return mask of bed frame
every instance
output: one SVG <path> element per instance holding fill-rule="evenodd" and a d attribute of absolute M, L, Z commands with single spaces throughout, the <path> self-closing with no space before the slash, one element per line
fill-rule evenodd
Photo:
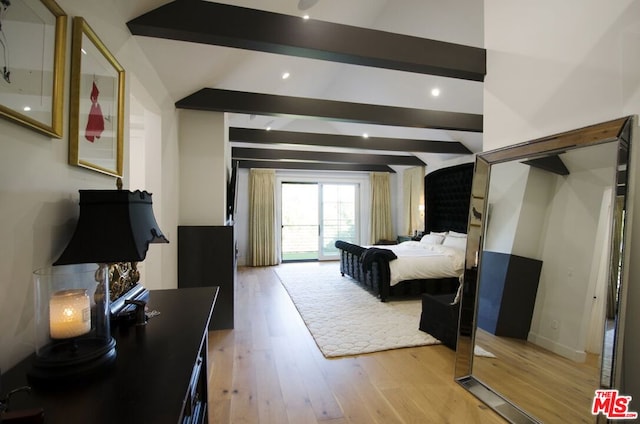
<path fill-rule="evenodd" d="M 467 229 L 474 163 L 467 163 L 437 170 L 425 175 L 425 232 L 433 231 L 437 232 L 450 230 L 466 233 Z M 414 297 L 424 293 L 436 294 L 445 293 L 453 293 L 457 290 L 459 283 L 457 278 L 409 280 L 403 281 L 393 286 L 390 285 L 389 259 L 382 255 L 375 255 L 365 270 L 362 261 L 362 256 L 367 249 L 361 246 L 339 240 L 334 243 L 340 253 L 340 271 L 343 276 L 348 276 L 384 301 L 391 297 Z"/>

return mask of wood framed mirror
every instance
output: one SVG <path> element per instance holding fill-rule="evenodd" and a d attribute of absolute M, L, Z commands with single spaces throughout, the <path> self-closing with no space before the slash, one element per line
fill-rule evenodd
<path fill-rule="evenodd" d="M 512 423 L 549 422 L 606 422 L 605 416 L 591 414 L 596 389 L 619 388 L 621 374 L 622 328 L 627 277 L 625 242 L 629 229 L 625 222 L 631 203 L 629 196 L 629 153 L 633 128 L 637 126 L 637 117 L 626 117 L 480 154 L 476 158 L 469 218 L 468 237 L 455 368 L 455 380 Z"/>

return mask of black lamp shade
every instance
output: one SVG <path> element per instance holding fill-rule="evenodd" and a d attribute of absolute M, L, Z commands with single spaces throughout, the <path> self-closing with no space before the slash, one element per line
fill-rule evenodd
<path fill-rule="evenodd" d="M 83 263 L 109 263 L 141 261 L 145 259 L 149 243 L 169 243 L 158 226 L 153 213 L 151 194 L 145 191 L 109 190 L 80 190 L 80 216 L 74 233 L 66 248 L 54 265 L 76 264 Z"/>

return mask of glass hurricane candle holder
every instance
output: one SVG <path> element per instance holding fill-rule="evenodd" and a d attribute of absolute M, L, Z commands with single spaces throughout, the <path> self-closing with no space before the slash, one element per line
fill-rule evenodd
<path fill-rule="evenodd" d="M 95 264 L 79 264 L 44 268 L 33 272 L 35 288 L 35 334 L 36 354 L 34 363 L 29 378 L 37 380 L 47 380 L 74 379 L 90 375 L 115 360 L 115 342 L 111 335 L 109 313 L 108 276 L 108 267 Z"/>

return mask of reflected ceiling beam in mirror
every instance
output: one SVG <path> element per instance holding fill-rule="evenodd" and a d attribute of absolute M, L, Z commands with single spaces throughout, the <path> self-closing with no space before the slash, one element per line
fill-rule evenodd
<path fill-rule="evenodd" d="M 313 151 L 285 150 L 275 149 L 260 149 L 232 147 L 232 158 L 240 160 L 246 159 L 263 160 L 307 161 L 312 162 L 341 163 L 363 164 L 372 165 L 393 165 L 416 166 L 423 166 L 426 164 L 415 156 L 395 155 L 382 155 L 355 153 L 344 153 Z"/>
<path fill-rule="evenodd" d="M 483 81 L 486 73 L 486 49 L 376 30 L 334 23 L 312 20 L 304 20 L 299 17 L 205 1 L 173 1 L 127 22 L 131 34 L 136 35 L 207 44 L 351 64 L 476 81 Z"/>
<path fill-rule="evenodd" d="M 267 144 L 288 144 L 331 147 L 356 148 L 361 149 L 395 151 L 452 154 L 471 154 L 470 150 L 460 142 L 452 141 L 442 141 L 377 137 L 368 137 L 334 134 L 326 134 L 283 131 L 230 127 L 229 132 L 229 141 L 236 142 Z"/>
<path fill-rule="evenodd" d="M 524 161 L 521 163 L 537 168 L 560 175 L 565 176 L 571 174 L 562 160 L 558 155 L 550 155 L 552 156 L 543 157 Z"/>
<path fill-rule="evenodd" d="M 299 170 L 332 171 L 376 172 L 383 172 L 396 173 L 393 169 L 385 165 L 356 164 L 334 163 L 312 162 L 299 162 L 277 161 L 255 160 L 256 161 L 246 160 L 239 160 L 239 167 L 247 169 L 254 168 L 282 169 Z"/>
<path fill-rule="evenodd" d="M 313 118 L 346 122 L 407 127 L 479 132 L 483 131 L 483 115 L 467 113 L 440 111 L 359 103 L 276 95 L 209 88 L 204 88 L 174 103 L 177 108 L 208 111 L 240 113 L 254 115 L 281 116 Z"/>

